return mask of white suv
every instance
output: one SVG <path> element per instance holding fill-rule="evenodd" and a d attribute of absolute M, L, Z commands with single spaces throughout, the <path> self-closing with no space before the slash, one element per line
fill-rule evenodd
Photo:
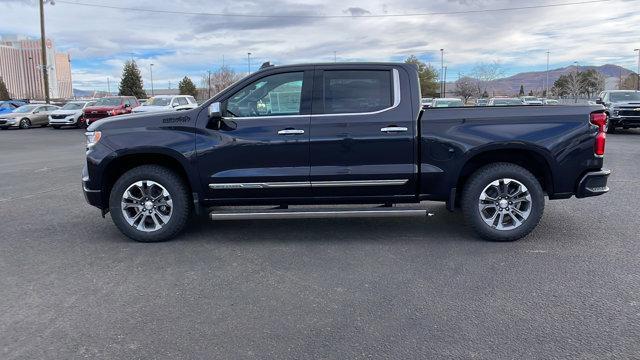
<path fill-rule="evenodd" d="M 56 130 L 62 126 L 74 126 L 78 127 L 84 125 L 84 119 L 82 119 L 83 109 L 96 103 L 94 101 L 70 101 L 58 110 L 53 111 L 48 118 L 49 125 Z"/>
<path fill-rule="evenodd" d="M 174 111 L 185 110 L 195 109 L 198 106 L 196 101 L 193 96 L 183 95 L 158 95 L 150 98 L 143 106 L 139 106 L 133 109 L 134 113 L 167 111 L 176 110 Z"/>

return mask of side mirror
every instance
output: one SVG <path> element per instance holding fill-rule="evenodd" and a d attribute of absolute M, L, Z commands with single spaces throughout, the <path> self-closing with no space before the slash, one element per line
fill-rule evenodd
<path fill-rule="evenodd" d="M 173 108 L 174 106 L 174 108 L 179 106 L 179 104 L 178 103 L 174 103 L 172 106 Z"/>
<path fill-rule="evenodd" d="M 222 116 L 221 106 L 220 102 L 214 102 L 209 105 L 208 109 L 208 113 L 209 119 L 220 119 Z"/>
<path fill-rule="evenodd" d="M 130 104 L 126 104 L 125 103 L 124 108 L 129 108 L 132 106 Z"/>
<path fill-rule="evenodd" d="M 603 98 L 597 98 L 596 100 L 596 104 L 600 104 L 603 105 L 604 103 L 602 99 Z"/>

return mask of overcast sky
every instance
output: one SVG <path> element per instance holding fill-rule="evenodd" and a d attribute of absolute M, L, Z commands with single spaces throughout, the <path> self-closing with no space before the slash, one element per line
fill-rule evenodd
<path fill-rule="evenodd" d="M 394 17 L 366 17 L 376 15 L 434 13 L 570 3 L 581 0 L 396 0 L 323 0 L 302 2 L 287 0 L 200 0 L 66 0 L 46 7 L 47 36 L 53 39 L 58 50 L 69 51 L 72 57 L 74 87 L 84 89 L 106 89 L 106 77 L 118 82 L 124 60 L 133 56 L 141 67 L 146 88 L 149 80 L 149 64 L 153 63 L 155 88 L 166 88 L 170 80 L 173 86 L 185 75 L 192 76 L 197 83 L 207 69 L 217 69 L 224 62 L 240 72 L 247 72 L 247 52 L 251 52 L 253 71 L 266 60 L 276 64 L 304 62 L 333 61 L 335 52 L 338 61 L 397 61 L 413 54 L 439 68 L 441 47 L 445 49 L 445 59 L 450 80 L 469 71 L 478 62 L 500 61 L 508 74 L 546 68 L 546 50 L 551 51 L 551 68 L 567 66 L 578 60 L 583 65 L 617 64 L 635 70 L 637 58 L 634 48 L 640 48 L 640 0 L 612 0 L 589 4 L 494 12 Z M 22 34 L 39 37 L 37 0 L 0 0 L 0 34 Z M 71 2 L 171 11 L 263 15 L 277 15 L 277 18 L 167 14 L 81 6 Z M 326 19 L 317 16 L 343 16 Z"/>

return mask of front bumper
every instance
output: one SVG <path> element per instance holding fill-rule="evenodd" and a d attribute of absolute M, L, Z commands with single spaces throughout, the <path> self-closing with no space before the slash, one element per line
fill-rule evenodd
<path fill-rule="evenodd" d="M 102 191 L 89 188 L 89 179 L 88 170 L 86 166 L 82 169 L 82 184 L 83 192 L 86 202 L 90 205 L 103 209 L 106 207 L 103 201 Z"/>
<path fill-rule="evenodd" d="M 15 119 L 11 119 L 3 118 L 4 119 L 0 119 L 0 127 L 6 127 L 17 126 L 19 125 L 19 121 Z"/>
<path fill-rule="evenodd" d="M 77 122 L 77 118 L 74 116 L 69 116 L 64 118 L 60 119 L 49 117 L 49 124 L 52 125 L 75 125 Z"/>
<path fill-rule="evenodd" d="M 581 198 L 601 195 L 606 193 L 609 191 L 609 187 L 607 185 L 608 178 L 611 172 L 611 171 L 607 169 L 597 171 L 589 172 L 584 175 L 579 182 L 577 187 L 576 196 L 577 198 Z"/>

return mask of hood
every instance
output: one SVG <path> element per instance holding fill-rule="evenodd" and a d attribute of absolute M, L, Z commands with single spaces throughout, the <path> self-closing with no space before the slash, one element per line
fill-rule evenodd
<path fill-rule="evenodd" d="M 1 109 L 0 110 L 0 114 L 4 114 L 11 113 L 13 110 L 5 108 Z"/>
<path fill-rule="evenodd" d="M 137 113 L 146 112 L 150 112 L 169 111 L 173 111 L 173 108 L 170 106 L 162 106 L 150 105 L 146 105 L 144 106 L 140 106 L 133 109 L 133 112 Z"/>
<path fill-rule="evenodd" d="M 74 115 L 80 113 L 82 113 L 82 110 L 56 110 L 52 112 L 51 115 Z"/>
<path fill-rule="evenodd" d="M 135 113 L 108 117 L 92 123 L 87 129 L 87 131 L 102 131 L 116 129 L 138 128 L 143 127 L 163 128 L 166 127 L 175 129 L 176 127 L 190 128 L 194 127 L 199 110 L 197 108 L 192 110 L 179 111 Z"/>
<path fill-rule="evenodd" d="M 92 111 L 103 112 L 116 109 L 121 107 L 121 105 L 117 105 L 119 106 L 94 106 L 86 107 L 84 110 L 84 112 L 89 113 Z"/>

